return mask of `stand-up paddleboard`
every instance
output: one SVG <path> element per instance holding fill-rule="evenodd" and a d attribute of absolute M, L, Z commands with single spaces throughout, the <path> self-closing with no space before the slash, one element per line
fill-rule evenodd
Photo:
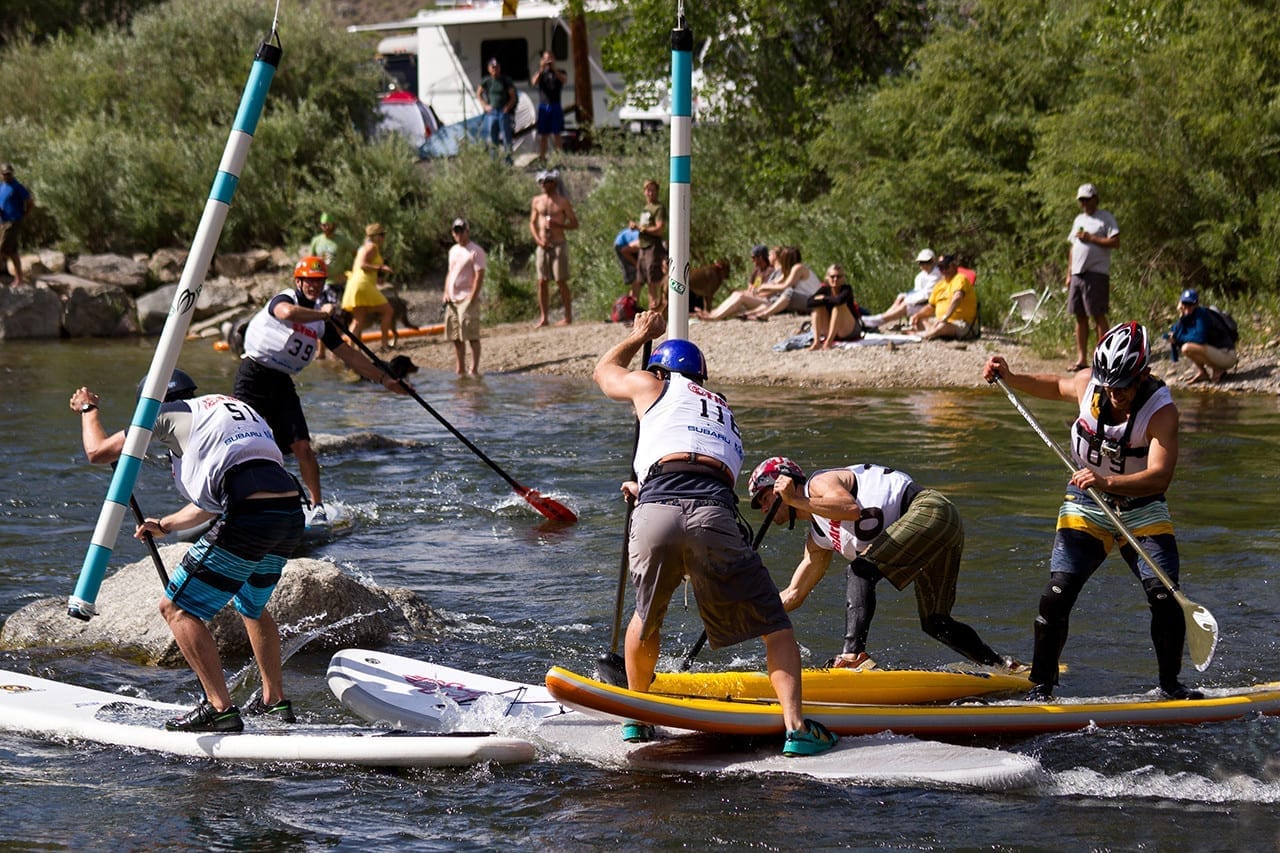
<path fill-rule="evenodd" d="M 443 334 L 445 329 L 444 324 L 434 324 L 415 328 L 398 329 L 397 337 L 403 338 Z M 381 330 L 361 332 L 361 340 L 366 343 L 381 342 Z"/>
<path fill-rule="evenodd" d="M 550 694 L 545 687 L 485 676 L 388 653 L 359 649 L 345 649 L 333 654 L 326 675 L 330 689 L 343 705 L 364 719 L 400 728 L 434 728 L 463 712 L 472 709 L 498 717 L 524 716 L 541 718 L 569 713 Z"/>
<path fill-rule="evenodd" d="M 515 729 L 550 756 L 580 760 L 605 767 L 666 772 L 747 774 L 782 773 L 859 784 L 905 785 L 1003 790 L 1030 786 L 1042 777 L 1042 766 L 1032 758 L 990 749 L 946 745 L 891 735 L 844 740 L 831 752 L 802 760 L 781 758 L 781 738 L 773 737 L 758 740 L 679 734 L 660 728 L 657 742 L 638 745 L 623 741 L 617 723 L 565 709 L 541 686 L 499 679 L 377 651 L 349 649 L 334 654 L 328 672 L 328 685 L 346 708 L 369 721 L 396 726 L 429 727 L 480 720 L 488 727 L 498 715 L 504 730 Z"/>
<path fill-rule="evenodd" d="M 1280 715 L 1280 681 L 1236 690 L 1213 690 L 1202 700 L 1171 700 L 1152 698 L 1062 700 L 1049 704 L 1026 703 L 929 705 L 859 705 L 805 701 L 804 714 L 844 736 L 888 732 L 918 735 L 1023 735 L 1080 729 L 1095 726 L 1190 724 L 1227 721 L 1253 714 Z M 785 728 L 777 700 L 754 699 L 732 701 L 676 697 L 634 692 L 593 680 L 555 666 L 546 675 L 546 685 L 552 696 L 565 706 L 610 719 L 632 719 L 668 727 L 724 734 L 752 735 L 781 734 Z"/>
<path fill-rule="evenodd" d="M 534 745 L 526 740 L 482 733 L 452 735 L 395 733 L 348 726 L 290 725 L 247 717 L 244 733 L 230 734 L 171 732 L 162 729 L 163 722 L 189 710 L 183 706 L 128 697 L 0 669 L 0 730 L 55 740 L 76 739 L 184 756 L 242 763 L 290 762 L 402 767 L 465 766 L 488 762 L 503 764 L 529 762 L 535 757 Z"/>
<path fill-rule="evenodd" d="M 558 716 L 567 711 L 544 687 L 495 678 L 378 651 L 346 649 L 332 656 L 327 675 L 330 688 L 344 705 L 367 720 L 405 728 L 430 728 L 480 703 L 487 713 L 497 716 Z M 1025 691 L 1032 685 L 1023 677 L 997 673 L 870 670 L 865 672 L 842 669 L 805 669 L 802 674 L 804 695 L 818 701 L 859 702 L 869 704 L 916 704 Z M 756 672 L 658 673 L 651 687 L 651 693 L 712 698 L 773 699 L 774 691 L 766 673 Z"/>
<path fill-rule="evenodd" d="M 939 671 L 874 669 L 866 671 L 831 668 L 802 669 L 802 691 L 805 699 L 820 702 L 897 705 L 948 702 L 966 698 L 1011 694 L 1025 694 L 1032 686 L 1026 676 L 980 670 L 966 671 Z M 766 672 L 727 671 L 723 672 L 687 672 L 657 673 L 649 692 L 674 696 L 716 699 L 774 699 L 776 694 Z"/>

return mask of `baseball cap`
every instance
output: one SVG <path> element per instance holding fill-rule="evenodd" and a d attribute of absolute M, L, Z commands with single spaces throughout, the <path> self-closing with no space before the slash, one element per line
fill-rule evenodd
<path fill-rule="evenodd" d="M 322 212 L 319 218 L 319 224 L 329 224 L 333 222 L 332 216 L 327 212 Z"/>
<path fill-rule="evenodd" d="M 1077 193 L 1077 200 L 1096 198 L 1099 195 L 1096 188 L 1092 183 L 1086 183 L 1079 186 Z"/>
<path fill-rule="evenodd" d="M 1198 293 L 1196 289 L 1188 288 L 1183 291 L 1180 298 L 1180 303 L 1191 304 L 1198 304 Z"/>
<path fill-rule="evenodd" d="M 4 163 L 0 165 L 0 174 L 9 175 L 14 174 L 14 166 L 10 163 Z"/>
<path fill-rule="evenodd" d="M 468 230 L 468 222 L 463 218 L 457 218 L 453 221 L 452 226 L 453 230 Z"/>
<path fill-rule="evenodd" d="M 933 262 L 935 259 L 935 254 L 930 248 L 925 248 L 916 256 L 916 262 L 919 263 Z"/>
<path fill-rule="evenodd" d="M 938 267 L 943 268 L 956 264 L 956 256 L 949 254 L 937 256 L 936 261 Z"/>
<path fill-rule="evenodd" d="M 768 254 L 768 248 L 763 244 L 755 244 L 751 250 L 751 257 L 756 258 L 767 258 Z"/>

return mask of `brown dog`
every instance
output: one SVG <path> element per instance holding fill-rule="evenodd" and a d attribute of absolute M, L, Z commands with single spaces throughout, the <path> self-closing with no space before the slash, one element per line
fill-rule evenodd
<path fill-rule="evenodd" d="M 691 311 L 695 308 L 702 308 L 710 310 L 714 296 L 722 284 L 727 281 L 730 274 L 730 262 L 726 259 L 721 259 L 710 264 L 693 269 L 690 274 L 689 281 L 690 302 L 689 306 Z"/>

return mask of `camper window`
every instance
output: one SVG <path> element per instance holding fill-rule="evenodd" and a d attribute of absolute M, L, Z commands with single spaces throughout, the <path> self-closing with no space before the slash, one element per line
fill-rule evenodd
<path fill-rule="evenodd" d="M 502 72 L 516 82 L 526 82 L 530 80 L 528 43 L 526 39 L 482 40 L 480 55 L 481 68 L 477 79 L 481 79 L 488 74 L 486 67 L 489 59 L 496 57 L 500 64 Z"/>

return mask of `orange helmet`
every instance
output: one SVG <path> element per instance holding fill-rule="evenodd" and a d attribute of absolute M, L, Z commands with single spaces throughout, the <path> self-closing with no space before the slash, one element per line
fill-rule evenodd
<path fill-rule="evenodd" d="M 307 256 L 299 260 L 295 266 L 293 274 L 294 278 L 327 279 L 327 267 L 325 262 L 322 258 L 315 256 Z"/>

